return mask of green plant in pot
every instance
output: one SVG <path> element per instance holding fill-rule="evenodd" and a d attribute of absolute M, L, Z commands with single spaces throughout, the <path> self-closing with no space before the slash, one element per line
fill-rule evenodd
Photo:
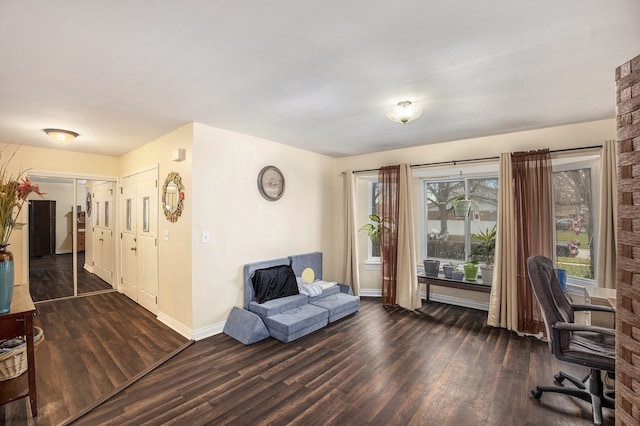
<path fill-rule="evenodd" d="M 369 220 L 374 223 L 369 223 L 363 226 L 358 230 L 363 231 L 367 231 L 369 237 L 371 241 L 375 243 L 380 241 L 380 237 L 383 229 L 383 220 L 379 216 L 375 214 L 369 215 Z"/>
<path fill-rule="evenodd" d="M 471 256 L 475 259 L 480 259 L 484 261 L 484 265 L 481 267 L 483 283 L 491 285 L 492 284 L 493 276 L 493 264 L 495 253 L 497 231 L 495 224 L 492 229 L 486 228 L 485 230 L 478 233 L 471 234 L 471 237 L 480 243 L 474 247 L 471 252 Z"/>
<path fill-rule="evenodd" d="M 476 259 L 471 258 L 464 264 L 463 268 L 466 281 L 473 281 L 477 280 L 478 271 L 479 269 L 478 260 Z"/>

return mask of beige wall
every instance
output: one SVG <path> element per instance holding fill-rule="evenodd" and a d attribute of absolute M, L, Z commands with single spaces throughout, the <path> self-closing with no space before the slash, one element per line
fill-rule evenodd
<path fill-rule="evenodd" d="M 478 138 L 448 142 L 336 159 L 337 171 L 376 169 L 383 166 L 405 163 L 417 164 L 498 156 L 501 152 L 510 152 L 543 148 L 560 149 L 601 145 L 603 141 L 616 138 L 616 126 L 614 119 L 586 123 Z M 360 233 L 359 238 L 361 288 L 366 295 L 367 290 L 379 291 L 380 286 L 379 270 L 366 268 L 367 240 L 365 233 Z M 358 225 L 367 223 L 367 202 L 365 174 L 359 174 L 357 214 Z M 436 288 L 432 293 L 452 297 L 459 297 L 482 303 L 488 302 L 488 295 L 456 290 Z M 345 244 L 344 233 L 338 231 L 335 252 L 340 260 L 344 258 L 344 248 Z M 341 202 L 337 205 L 339 218 L 338 229 L 342 229 L 343 224 L 341 220 L 344 209 L 342 201 L 343 193 L 341 182 L 335 198 Z M 421 198 L 418 190 L 414 194 L 414 202 Z M 416 251 L 420 257 L 420 248 L 416 246 Z M 345 267 L 344 262 L 340 262 L 343 272 Z M 423 261 L 419 257 L 418 262 Z"/>
<path fill-rule="evenodd" d="M 128 153 L 120 158 L 120 176 L 127 176 L 157 164 L 158 168 L 158 264 L 159 268 L 158 297 L 158 316 L 168 321 L 171 326 L 186 334 L 193 326 L 192 283 L 191 269 L 192 255 L 191 249 L 193 188 L 192 183 L 192 142 L 194 125 L 190 123 L 158 139 Z M 164 216 L 161 204 L 162 187 L 167 176 L 172 171 L 179 173 L 183 182 L 185 196 L 182 216 L 174 223 L 169 222 Z M 186 150 L 186 160 L 178 162 L 171 160 L 172 152 L 180 147 Z M 170 237 L 168 241 L 163 238 L 165 230 L 169 231 Z"/>
<path fill-rule="evenodd" d="M 324 272 L 327 277 L 335 275 L 335 258 L 331 255 L 335 239 L 339 233 L 335 226 L 335 207 L 337 176 L 334 159 L 266 140 L 196 124 L 194 128 L 193 193 L 193 235 L 192 248 L 194 328 L 198 329 L 225 321 L 231 308 L 243 305 L 243 264 L 312 251 L 325 252 Z M 284 173 L 286 184 L 285 193 L 279 201 L 271 202 L 262 198 L 257 189 L 257 176 L 265 165 L 275 165 Z M 200 239 L 201 231 L 210 231 L 211 243 L 203 244 Z"/>

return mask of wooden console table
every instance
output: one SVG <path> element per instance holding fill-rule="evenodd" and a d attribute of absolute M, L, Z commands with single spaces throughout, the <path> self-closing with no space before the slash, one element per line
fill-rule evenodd
<path fill-rule="evenodd" d="M 5 404 L 23 398 L 29 397 L 32 415 L 35 419 L 37 412 L 36 381 L 34 350 L 33 317 L 35 314 L 35 307 L 26 284 L 15 285 L 12 302 L 8 313 L 0 315 L 0 339 L 10 339 L 19 336 L 25 336 L 26 342 L 28 368 L 26 373 L 16 378 L 0 382 L 0 405 Z"/>
<path fill-rule="evenodd" d="M 491 293 L 491 285 L 485 284 L 483 283 L 481 278 L 475 281 L 466 281 L 468 280 L 459 281 L 448 278 L 441 274 L 436 277 L 428 277 L 418 274 L 418 283 L 426 285 L 426 300 L 430 301 L 430 286 L 439 286 L 460 289 L 486 293 Z"/>

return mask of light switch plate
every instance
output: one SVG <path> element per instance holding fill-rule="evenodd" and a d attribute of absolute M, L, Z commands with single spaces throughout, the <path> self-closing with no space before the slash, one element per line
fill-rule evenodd
<path fill-rule="evenodd" d="M 202 234 L 202 243 L 204 244 L 208 244 L 210 241 L 210 232 L 208 231 L 203 231 Z"/>

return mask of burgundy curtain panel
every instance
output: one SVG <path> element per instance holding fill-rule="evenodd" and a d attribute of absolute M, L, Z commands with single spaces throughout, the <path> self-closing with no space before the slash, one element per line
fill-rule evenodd
<path fill-rule="evenodd" d="M 383 225 L 380 240 L 381 264 L 382 288 L 382 303 L 386 305 L 395 305 L 397 292 L 397 268 L 398 234 L 399 199 L 398 194 L 399 190 L 400 170 L 400 166 L 390 166 L 379 169 L 378 179 L 379 197 L 378 212 Z"/>
<path fill-rule="evenodd" d="M 528 277 L 526 261 L 530 255 L 543 255 L 554 259 L 555 237 L 553 223 L 554 214 L 553 195 L 553 177 L 550 153 L 548 149 L 535 151 L 512 153 L 512 160 L 517 248 L 516 262 L 518 317 L 518 330 L 523 333 L 536 334 L 544 331 L 544 325 L 540 309 L 533 293 Z"/>

